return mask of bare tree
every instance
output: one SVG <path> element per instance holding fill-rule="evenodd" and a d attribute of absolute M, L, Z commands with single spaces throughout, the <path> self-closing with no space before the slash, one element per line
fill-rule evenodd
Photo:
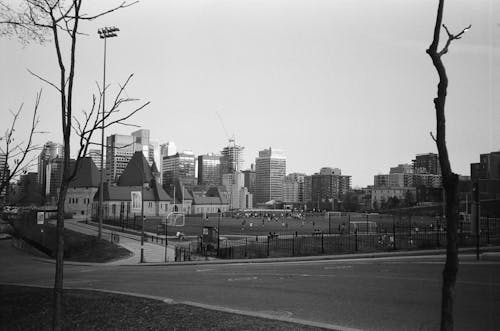
<path fill-rule="evenodd" d="M 53 330 L 61 330 L 63 279 L 63 257 L 64 205 L 69 184 L 75 174 L 80 158 L 85 155 L 87 147 L 92 138 L 93 131 L 103 125 L 103 119 L 97 120 L 90 115 L 98 113 L 93 106 L 81 123 L 74 121 L 73 112 L 73 103 L 77 42 L 82 33 L 79 29 L 81 22 L 95 19 L 120 9 L 128 7 L 136 3 L 123 2 L 117 6 L 95 14 L 89 14 L 82 12 L 82 0 L 65 1 L 61 0 L 21 0 L 18 7 L 14 8 L 4 2 L 0 2 L 0 24 L 5 27 L 0 34 L 14 35 L 19 36 L 22 41 L 33 40 L 40 42 L 46 42 L 51 39 L 55 48 L 60 76 L 58 82 L 54 83 L 40 76 L 35 74 L 40 79 L 57 90 L 59 95 L 64 149 L 62 182 L 60 187 L 57 206 L 57 234 L 56 267 L 54 292 Z M 71 134 L 74 127 L 80 135 L 80 146 L 76 163 L 73 172 L 70 166 L 70 150 Z M 124 86 L 120 91 L 118 99 L 115 99 L 115 109 L 104 112 L 104 118 L 120 111 L 119 106 L 129 100 L 121 98 Z M 130 117 L 127 115 L 113 123 L 119 123 Z M 131 115 L 146 105 L 144 104 L 131 113 Z M 95 105 L 95 97 L 92 105 Z M 105 90 L 106 86 L 101 87 Z"/>
<path fill-rule="evenodd" d="M 437 96 L 434 100 L 437 124 L 436 137 L 431 133 L 431 137 L 435 142 L 437 146 L 443 179 L 443 185 L 445 193 L 445 211 L 447 230 L 447 237 L 446 260 L 443 272 L 442 297 L 441 308 L 441 330 L 453 330 L 454 326 L 453 310 L 455 295 L 455 287 L 459 264 L 457 242 L 457 227 L 459 200 L 458 199 L 458 175 L 452 171 L 449 159 L 446 141 L 446 132 L 445 105 L 447 93 L 448 79 L 444 65 L 441 58 L 446 54 L 452 41 L 460 39 L 465 32 L 471 27 L 470 25 L 459 33 L 455 35 L 449 31 L 446 25 L 442 24 L 444 0 L 439 0 L 437 13 L 432 42 L 426 52 L 431 58 L 439 77 L 439 81 L 437 89 Z M 438 51 L 441 29 L 442 26 L 446 32 L 447 36 L 446 43 L 442 49 Z"/>
<path fill-rule="evenodd" d="M 21 115 L 24 106 L 22 103 L 15 112 L 11 110 L 12 120 L 9 127 L 0 139 L 3 144 L 0 147 L 0 152 L 4 157 L 4 161 L 0 166 L 2 170 L 0 174 L 0 192 L 8 191 L 10 180 L 25 172 L 32 166 L 36 159 L 32 152 L 39 150 L 40 146 L 34 143 L 33 139 L 35 134 L 40 133 L 37 129 L 39 123 L 38 110 L 42 93 L 41 89 L 36 96 L 31 123 L 31 127 L 26 141 L 21 139 L 16 133 L 16 125 Z M 8 197 L 8 193 L 5 195 Z"/>

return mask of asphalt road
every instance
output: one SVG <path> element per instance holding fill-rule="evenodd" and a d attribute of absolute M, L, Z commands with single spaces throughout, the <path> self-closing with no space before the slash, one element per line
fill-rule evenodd
<path fill-rule="evenodd" d="M 167 297 L 179 302 L 187 301 L 241 310 L 295 318 L 346 327 L 368 330 L 437 330 L 439 325 L 439 318 L 442 257 L 413 257 L 380 259 L 275 263 L 231 264 L 219 265 L 213 264 L 181 266 L 117 266 L 65 265 L 65 286 L 70 287 L 104 289 Z M 456 313 L 456 330 L 497 330 L 500 322 L 500 263 L 483 261 L 477 262 L 470 256 L 462 258 L 457 284 Z M 52 286 L 53 282 L 54 265 L 34 258 L 10 247 L 8 241 L 0 241 L 0 282 L 34 284 Z"/>

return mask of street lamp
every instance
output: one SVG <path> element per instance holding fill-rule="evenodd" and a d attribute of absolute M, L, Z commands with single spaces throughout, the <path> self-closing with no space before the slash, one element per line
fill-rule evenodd
<path fill-rule="evenodd" d="M 105 107 L 105 99 L 106 77 L 106 54 L 107 38 L 115 37 L 117 36 L 116 32 L 120 30 L 115 27 L 106 27 L 98 29 L 99 38 L 104 39 L 104 57 L 103 64 L 104 62 L 103 70 L 102 103 L 102 114 L 101 133 L 102 131 L 101 140 L 101 158 L 100 181 L 100 186 L 98 218 L 98 238 L 100 239 L 102 235 L 103 209 L 103 193 L 104 171 L 105 167 L 104 162 L 104 129 Z"/>

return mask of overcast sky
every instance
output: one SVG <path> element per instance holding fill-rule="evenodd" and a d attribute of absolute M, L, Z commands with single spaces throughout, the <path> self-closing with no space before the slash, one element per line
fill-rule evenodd
<path fill-rule="evenodd" d="M 216 112 L 220 113 L 229 136 L 235 135 L 237 143 L 245 147 L 245 168 L 254 162 L 259 150 L 271 147 L 285 150 L 287 158 L 287 172 L 303 172 L 311 174 L 326 166 L 342 168 L 342 174 L 351 175 L 353 186 L 373 185 L 373 174 L 388 173 L 390 166 L 411 162 L 415 154 L 438 151 L 428 132 L 435 130 L 435 115 L 432 101 L 436 93 L 437 75 L 425 50 L 431 42 L 437 4 L 435 0 L 178 0 L 143 0 L 134 6 L 81 25 L 81 31 L 87 33 L 78 42 L 77 72 L 75 110 L 87 109 L 97 81 L 102 82 L 103 41 L 97 37 L 97 28 L 115 25 L 120 28 L 119 37 L 108 40 L 108 81 L 115 88 L 131 73 L 136 74 L 127 91 L 129 96 L 152 102 L 149 108 L 136 115 L 132 122 L 151 131 L 151 137 L 161 142 L 174 141 L 179 150 L 190 149 L 196 154 L 219 152 L 228 142 Z M 500 2 L 493 0 L 446 1 L 444 21 L 452 31 L 457 32 L 472 23 L 472 28 L 462 39 L 454 42 L 444 59 L 450 82 L 447 103 L 447 140 L 453 171 L 470 176 L 470 162 L 478 162 L 480 154 L 500 149 Z M 59 107 L 56 91 L 30 75 L 27 68 L 54 81 L 59 77 L 53 44 L 23 46 L 15 39 L 2 38 L 0 42 L 0 115 L 0 131 L 8 128 L 8 109 L 15 109 L 24 102 L 27 111 L 32 106 L 37 89 L 45 88 L 40 111 L 42 129 L 51 132 L 38 138 L 38 142 L 62 141 Z M 87 7 L 87 12 L 120 2 L 94 0 Z M 107 132 L 127 134 L 135 129 L 127 127 L 114 127 Z M 20 123 L 18 132 L 28 129 L 28 123 Z"/>

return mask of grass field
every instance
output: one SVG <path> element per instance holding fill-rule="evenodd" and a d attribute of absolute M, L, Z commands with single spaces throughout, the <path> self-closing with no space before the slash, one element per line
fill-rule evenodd
<path fill-rule="evenodd" d="M 323 330 L 319 328 L 280 321 L 247 316 L 199 308 L 182 304 L 167 304 L 161 301 L 124 295 L 93 291 L 77 290 L 69 290 L 65 289 L 63 299 L 63 330 L 195 330 Z M 51 330 L 52 308 L 52 289 L 18 286 L 12 286 L 0 285 L 0 330 Z"/>
<path fill-rule="evenodd" d="M 175 235 L 178 231 L 182 232 L 187 236 L 201 235 L 204 226 L 218 227 L 218 223 L 220 223 L 220 231 L 221 235 L 245 235 L 249 236 L 260 235 L 268 235 L 268 233 L 309 235 L 319 231 L 326 233 L 336 233 L 352 231 L 347 224 L 356 222 L 361 229 L 366 228 L 365 221 L 376 222 L 377 232 L 392 231 L 393 222 L 397 228 L 407 228 L 411 225 L 412 227 L 425 228 L 435 227 L 438 223 L 443 224 L 432 217 L 424 216 L 416 216 L 412 217 L 404 216 L 357 214 L 353 213 L 349 215 L 338 217 L 330 217 L 323 215 L 307 215 L 304 220 L 295 219 L 290 217 L 271 220 L 261 217 L 240 218 L 232 217 L 223 217 L 219 220 L 218 216 L 209 216 L 208 219 L 204 219 L 200 216 L 185 216 L 185 225 L 181 227 L 168 226 L 167 230 L 169 236 Z M 164 230 L 159 219 L 147 219 L 145 223 L 145 231 L 153 233 L 164 234 Z M 118 220 L 114 221 L 108 220 L 107 224 L 121 225 Z M 129 219 L 127 227 L 133 227 L 133 221 Z M 135 224 L 137 229 L 140 229 L 139 224 Z"/>

